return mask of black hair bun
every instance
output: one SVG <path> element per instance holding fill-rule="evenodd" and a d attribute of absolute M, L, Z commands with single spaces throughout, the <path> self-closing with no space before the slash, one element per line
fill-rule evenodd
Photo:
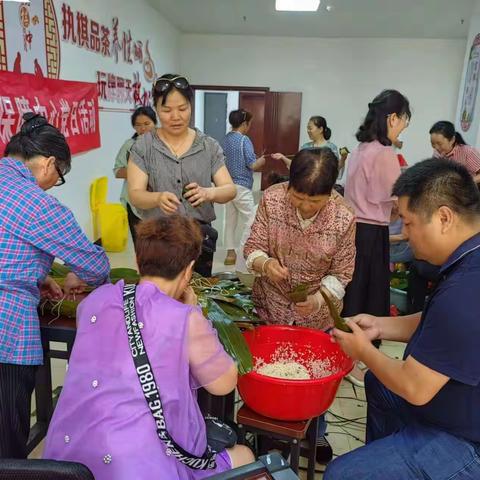
<path fill-rule="evenodd" d="M 38 128 L 49 124 L 45 117 L 37 113 L 32 112 L 28 112 L 23 115 L 24 122 L 21 128 L 21 134 L 28 134 L 37 128 Z"/>

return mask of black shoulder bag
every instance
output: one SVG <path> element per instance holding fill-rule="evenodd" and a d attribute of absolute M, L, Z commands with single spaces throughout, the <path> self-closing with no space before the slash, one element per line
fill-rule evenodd
<path fill-rule="evenodd" d="M 145 347 L 136 316 L 135 300 L 136 284 L 125 284 L 123 292 L 124 312 L 129 345 L 138 378 L 146 401 L 155 421 L 158 436 L 166 446 L 167 457 L 173 455 L 179 462 L 194 470 L 216 469 L 216 453 L 226 448 L 231 447 L 236 443 L 236 436 L 234 431 L 227 425 L 214 418 L 207 418 L 207 447 L 201 458 L 187 452 L 175 442 L 168 431 L 159 392 Z M 212 435 L 217 448 L 212 448 L 208 437 Z"/>

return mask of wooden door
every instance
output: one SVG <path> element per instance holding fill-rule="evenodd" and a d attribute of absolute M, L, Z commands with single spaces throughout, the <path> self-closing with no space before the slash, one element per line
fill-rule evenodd
<path fill-rule="evenodd" d="M 264 150 L 265 108 L 265 92 L 255 92 L 241 91 L 239 95 L 239 108 L 250 112 L 253 116 L 250 128 L 247 134 L 252 141 L 256 155 L 261 156 Z"/>
<path fill-rule="evenodd" d="M 269 154 L 280 152 L 286 155 L 293 155 L 298 151 L 300 134 L 301 110 L 302 94 L 298 92 L 265 92 L 265 122 L 264 143 L 266 150 L 266 164 L 262 172 L 262 190 L 268 187 L 268 175 L 272 172 L 277 172 L 281 174 L 288 174 L 288 170 L 282 161 L 272 159 Z"/>

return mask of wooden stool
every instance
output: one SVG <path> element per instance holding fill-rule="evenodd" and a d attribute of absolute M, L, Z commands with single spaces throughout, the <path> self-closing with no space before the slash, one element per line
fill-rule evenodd
<path fill-rule="evenodd" d="M 290 466 L 295 473 L 298 473 L 301 441 L 306 439 L 308 445 L 306 449 L 308 461 L 307 476 L 307 480 L 314 480 L 315 472 L 315 462 L 318 425 L 318 417 L 313 418 L 305 421 L 291 422 L 271 419 L 258 414 L 249 409 L 247 406 L 243 405 L 237 413 L 238 432 L 238 444 L 245 444 L 245 437 L 247 432 L 255 433 L 259 435 L 287 442 L 290 446 Z"/>

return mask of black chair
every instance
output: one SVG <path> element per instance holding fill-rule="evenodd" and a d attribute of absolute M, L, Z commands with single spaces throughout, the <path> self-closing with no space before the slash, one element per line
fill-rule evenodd
<path fill-rule="evenodd" d="M 95 480 L 93 475 L 87 467 L 79 463 L 60 461 L 48 460 L 0 459 L 0 480 Z"/>

